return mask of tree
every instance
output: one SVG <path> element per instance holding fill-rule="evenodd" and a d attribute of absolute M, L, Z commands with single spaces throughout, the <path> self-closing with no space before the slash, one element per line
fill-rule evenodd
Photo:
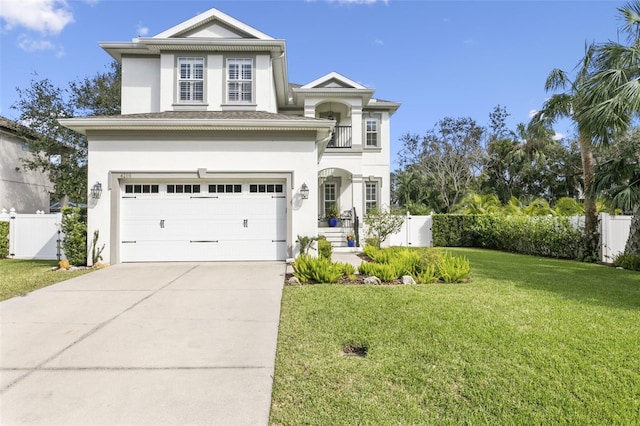
<path fill-rule="evenodd" d="M 594 123 L 583 114 L 584 110 L 589 107 L 589 91 L 590 65 L 594 52 L 594 46 L 587 46 L 584 56 L 577 68 L 576 75 L 572 78 L 565 71 L 558 69 L 553 69 L 547 78 L 545 85 L 545 91 L 565 90 L 562 92 L 554 94 L 544 103 L 542 108 L 534 117 L 532 122 L 551 124 L 561 117 L 571 118 L 577 125 L 583 175 L 583 182 L 585 198 L 585 222 L 583 252 L 583 257 L 587 259 L 596 259 L 599 240 L 597 222 L 597 209 L 596 200 L 591 189 L 594 176 L 594 162 L 593 151 Z"/>
<path fill-rule="evenodd" d="M 87 190 L 87 142 L 86 137 L 59 124 L 58 119 L 90 115 L 111 115 L 120 113 L 120 85 L 121 78 L 120 65 L 113 62 L 106 73 L 98 73 L 93 77 L 69 83 L 68 88 L 57 87 L 48 79 L 32 79 L 29 87 L 23 89 L 17 88 L 19 100 L 11 107 L 19 112 L 18 121 L 25 126 L 21 131 L 30 142 L 31 155 L 22 160 L 26 168 L 46 172 L 54 185 L 53 198 L 61 200 L 66 197 L 78 203 L 86 202 Z"/>
<path fill-rule="evenodd" d="M 399 155 L 401 165 L 406 169 L 412 167 L 422 178 L 427 191 L 426 199 L 435 210 L 441 212 L 447 212 L 462 199 L 464 195 L 472 189 L 485 161 L 485 152 L 483 144 L 484 129 L 476 124 L 471 118 L 459 118 L 455 119 L 447 117 L 437 123 L 435 127 L 424 136 L 405 134 L 401 139 L 403 147 Z"/>
<path fill-rule="evenodd" d="M 365 216 L 365 223 L 368 228 L 368 233 L 375 242 L 375 245 L 379 248 L 382 243 L 391 235 L 399 232 L 404 221 L 404 216 L 392 212 L 388 209 L 370 209 Z"/>
<path fill-rule="evenodd" d="M 545 122 L 533 122 L 526 125 L 522 123 L 518 124 L 515 132 L 507 129 L 502 121 L 507 115 L 505 108 L 497 107 L 490 115 L 491 131 L 487 148 L 487 159 L 483 171 L 480 187 L 481 193 L 492 193 L 497 195 L 502 203 L 506 203 L 513 197 L 529 201 L 538 198 L 544 198 L 551 202 L 565 196 L 576 196 L 578 187 L 572 165 L 573 161 L 571 147 L 554 140 L 554 132 Z"/>
<path fill-rule="evenodd" d="M 460 204 L 456 205 L 456 212 L 463 214 L 489 214 L 498 213 L 503 210 L 503 205 L 499 198 L 494 194 L 487 194 L 483 195 L 477 194 L 469 194 L 464 197 Z"/>
<path fill-rule="evenodd" d="M 640 2 L 634 0 L 618 10 L 623 20 L 622 33 L 627 36 L 627 43 L 610 42 L 597 46 L 592 63 L 592 72 L 587 83 L 588 91 L 587 100 L 589 106 L 579 112 L 579 117 L 588 123 L 597 143 L 605 146 L 610 144 L 620 135 L 626 132 L 640 111 Z M 637 199 L 633 197 L 636 187 L 630 184 L 634 181 L 632 171 L 638 160 L 637 156 L 630 160 L 622 157 L 604 164 L 599 179 L 609 176 L 612 187 L 620 189 L 613 200 L 633 202 L 633 215 L 630 232 L 625 249 L 626 254 L 640 254 L 640 210 Z M 599 189 L 607 189 L 612 195 L 615 191 L 599 181 Z M 626 177 L 626 190 L 624 186 L 622 177 Z"/>
<path fill-rule="evenodd" d="M 596 168 L 593 190 L 595 194 L 602 194 L 610 201 L 612 207 L 633 212 L 630 234 L 625 246 L 625 254 L 640 254 L 640 233 L 637 231 L 640 227 L 640 129 L 636 129 L 625 137 L 620 139 L 610 148 L 609 159 L 600 164 Z"/>
<path fill-rule="evenodd" d="M 61 199 L 65 196 L 76 202 L 86 202 L 86 169 L 87 143 L 85 137 L 59 124 L 58 119 L 74 117 L 75 108 L 68 98 L 66 91 L 54 86 L 50 79 L 31 80 L 31 85 L 26 89 L 18 89 L 19 99 L 13 108 L 19 110 L 19 122 L 26 126 L 22 130 L 24 138 L 29 140 L 31 155 L 23 159 L 24 166 L 29 169 L 47 172 L 54 186 L 54 199 Z"/>

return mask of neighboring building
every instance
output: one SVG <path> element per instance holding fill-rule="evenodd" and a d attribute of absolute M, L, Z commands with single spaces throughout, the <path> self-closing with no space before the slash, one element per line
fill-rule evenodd
<path fill-rule="evenodd" d="M 107 247 L 102 254 L 106 262 L 151 261 L 280 260 L 297 255 L 296 236 L 323 233 L 325 211 L 335 204 L 342 212 L 355 210 L 360 217 L 367 208 L 390 204 L 390 143 L 389 120 L 400 104 L 373 98 L 374 91 L 334 72 L 302 86 L 288 82 L 285 41 L 273 38 L 213 8 L 158 35 L 120 43 L 101 43 L 102 48 L 122 64 L 122 115 L 66 119 L 61 123 L 88 136 L 89 188 L 99 181 L 103 188 L 102 198 L 89 203 L 88 232 L 98 230 Z M 337 232 L 345 235 L 350 229 L 340 227 Z M 303 188 L 309 189 L 305 200 Z"/>
<path fill-rule="evenodd" d="M 19 213 L 35 213 L 39 210 L 49 214 L 50 196 L 53 186 L 49 179 L 48 174 L 35 170 L 29 170 L 24 167 L 21 159 L 31 156 L 29 140 L 20 135 L 24 134 L 23 127 L 15 122 L 0 116 L 0 209 L 14 209 Z"/>

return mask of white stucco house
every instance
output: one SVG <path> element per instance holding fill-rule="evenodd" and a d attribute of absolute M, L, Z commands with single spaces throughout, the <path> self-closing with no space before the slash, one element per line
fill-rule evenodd
<path fill-rule="evenodd" d="M 390 204 L 390 118 L 400 104 L 373 98 L 375 91 L 335 72 L 304 85 L 289 84 L 285 41 L 273 38 L 213 8 L 155 36 L 134 38 L 131 42 L 100 42 L 101 47 L 122 64 L 122 115 L 85 117 L 61 120 L 64 125 L 88 136 L 88 187 L 101 184 L 102 196 L 89 202 L 88 223 L 89 234 L 98 229 L 106 248 L 103 254 L 105 262 L 248 260 L 282 260 L 298 254 L 297 235 L 314 236 L 327 231 L 323 213 L 333 205 L 361 216 L 370 207 Z M 338 245 L 354 222 L 345 219 L 331 234 Z"/>
<path fill-rule="evenodd" d="M 49 214 L 50 204 L 50 194 L 54 189 L 47 173 L 39 170 L 30 170 L 24 167 L 22 159 L 32 156 L 29 138 L 24 136 L 29 130 L 9 119 L 0 116 L 0 209 L 13 209 L 19 213 L 35 213 L 39 211 Z"/>

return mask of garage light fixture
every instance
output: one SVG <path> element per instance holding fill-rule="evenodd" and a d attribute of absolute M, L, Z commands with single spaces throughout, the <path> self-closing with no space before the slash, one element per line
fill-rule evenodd
<path fill-rule="evenodd" d="M 102 190 L 102 186 L 100 182 L 96 182 L 92 187 L 90 191 L 90 195 L 92 199 L 98 200 L 101 196 Z"/>
<path fill-rule="evenodd" d="M 303 183 L 300 190 L 300 194 L 302 199 L 308 199 L 309 193 L 309 189 L 305 182 Z"/>

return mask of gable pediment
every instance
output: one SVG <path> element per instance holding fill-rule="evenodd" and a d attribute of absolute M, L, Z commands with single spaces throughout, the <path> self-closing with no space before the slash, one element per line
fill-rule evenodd
<path fill-rule="evenodd" d="M 335 78 L 334 78 L 322 83 L 315 86 L 315 88 L 355 88 L 354 86 L 347 83 L 339 79 Z"/>
<path fill-rule="evenodd" d="M 314 81 L 302 86 L 303 89 L 327 89 L 368 89 L 360 84 L 336 72 L 332 72 Z"/>
<path fill-rule="evenodd" d="M 233 27 L 231 27 L 223 22 L 214 19 L 213 21 L 206 23 L 197 27 L 175 35 L 171 38 L 209 38 L 232 39 L 256 39 L 256 37 L 246 32 Z"/>
<path fill-rule="evenodd" d="M 171 38 L 203 38 L 234 39 L 250 39 L 273 40 L 273 38 L 262 32 L 214 8 L 211 9 L 177 25 L 153 37 L 154 39 Z"/>

